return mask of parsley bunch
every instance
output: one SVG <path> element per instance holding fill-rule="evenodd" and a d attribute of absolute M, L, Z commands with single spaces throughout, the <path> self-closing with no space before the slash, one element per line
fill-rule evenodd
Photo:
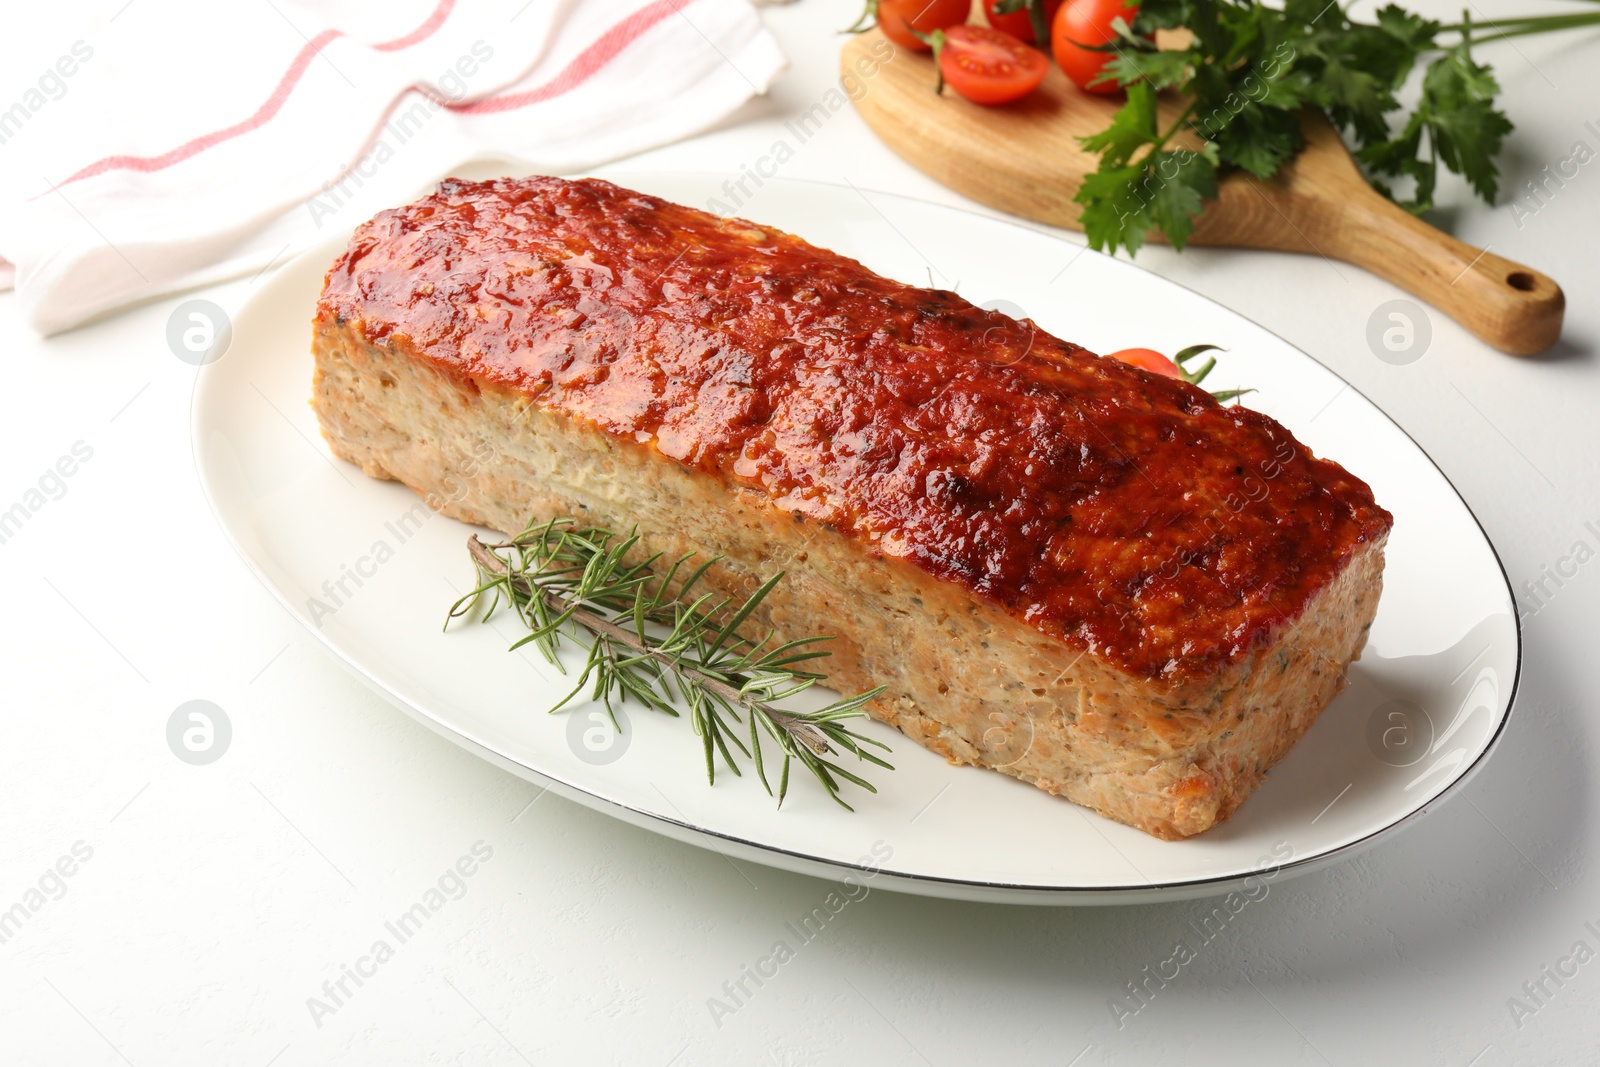
<path fill-rule="evenodd" d="M 1128 98 L 1108 129 L 1081 140 L 1085 148 L 1100 155 L 1100 167 L 1086 177 L 1077 196 L 1088 241 L 1095 249 L 1137 251 L 1149 233 L 1160 232 L 1179 251 L 1186 245 L 1204 200 L 1216 196 L 1218 173 L 1234 167 L 1266 180 L 1302 149 L 1301 110 L 1318 107 L 1353 143 L 1354 153 L 1375 187 L 1415 213 L 1432 209 L 1439 164 L 1465 178 L 1477 194 L 1492 204 L 1498 189 L 1497 155 L 1513 124 L 1494 106 L 1500 88 L 1490 69 L 1473 57 L 1474 32 L 1492 39 L 1600 24 L 1600 13 L 1536 16 L 1446 26 L 1389 4 L 1369 24 L 1352 20 L 1336 0 L 1286 0 L 1277 8 L 1253 0 L 1144 0 L 1131 23 L 1118 19 L 1112 59 L 1100 79 L 1124 85 Z M 1394 123 L 1390 117 L 1402 107 L 1396 95 L 1423 57 L 1433 56 L 1423 71 L 1418 104 Z M 1177 119 L 1163 129 L 1157 120 L 1156 93 L 1172 88 L 1189 101 Z M 1181 29 L 1193 36 L 1183 49 L 1157 50 L 1154 31 Z M 1390 181 L 1412 178 L 1412 195 L 1402 201 Z"/>

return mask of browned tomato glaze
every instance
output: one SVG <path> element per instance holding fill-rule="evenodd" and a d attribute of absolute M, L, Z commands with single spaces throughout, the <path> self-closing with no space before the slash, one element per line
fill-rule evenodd
<path fill-rule="evenodd" d="M 664 455 L 770 496 L 774 504 L 962 586 L 1032 624 L 1144 677 L 1198 677 L 1247 652 L 1337 573 L 1357 544 L 1385 534 L 1393 521 L 1364 483 L 1333 463 L 1315 458 L 1274 420 L 1247 409 L 1221 406 L 1199 388 L 1126 367 L 944 291 L 920 289 L 877 276 L 857 262 L 779 232 L 672 204 L 599 181 L 536 178 L 478 183 L 446 181 L 435 194 L 364 224 L 329 274 L 325 309 L 359 323 L 371 342 L 403 340 L 457 376 L 503 384 Z"/>

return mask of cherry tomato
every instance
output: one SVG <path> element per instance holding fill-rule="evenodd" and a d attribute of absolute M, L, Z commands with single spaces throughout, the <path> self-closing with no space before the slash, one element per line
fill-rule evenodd
<path fill-rule="evenodd" d="M 1091 46 L 1103 45 L 1116 39 L 1111 25 L 1119 17 L 1131 24 L 1140 7 L 1135 0 L 1095 0 L 1067 0 L 1053 19 L 1051 49 L 1056 62 L 1075 84 L 1091 93 L 1112 94 L 1121 88 L 1113 81 L 1092 84 L 1115 53 L 1095 51 Z"/>
<path fill-rule="evenodd" d="M 916 37 L 914 33 L 930 34 L 936 30 L 945 29 L 965 22 L 970 12 L 970 0 L 869 0 L 869 8 L 875 10 L 878 25 L 886 37 L 899 46 L 914 51 L 928 52 L 932 46 Z"/>
<path fill-rule="evenodd" d="M 1131 348 L 1110 353 L 1107 358 L 1115 359 L 1135 367 L 1164 376 L 1178 378 L 1182 376 L 1179 367 L 1170 359 L 1160 352 L 1145 348 Z"/>
<path fill-rule="evenodd" d="M 1026 43 L 1037 44 L 1029 6 L 1025 6 L 1016 11 L 1008 13 L 999 13 L 995 9 L 1002 0 L 985 0 L 984 11 L 985 18 L 991 27 L 1013 35 Z M 1029 0 L 1029 4 L 1042 2 L 1046 27 L 1050 27 L 1063 0 Z M 1041 47 L 1047 46 L 1049 42 L 1044 42 Z"/>
<path fill-rule="evenodd" d="M 985 26 L 959 25 L 946 29 L 937 50 L 941 78 L 963 97 L 980 104 L 993 105 L 1011 102 L 1029 94 L 1041 84 L 1048 70 L 1048 62 L 1042 53 L 1009 34 Z"/>

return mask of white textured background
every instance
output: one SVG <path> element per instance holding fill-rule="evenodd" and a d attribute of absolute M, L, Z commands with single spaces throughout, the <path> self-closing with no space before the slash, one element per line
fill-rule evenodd
<path fill-rule="evenodd" d="M 0 506 L 9 506 L 79 440 L 94 449 L 67 489 L 0 549 L 4 695 L 0 699 L 0 910 L 11 906 L 78 841 L 93 855 L 0 951 L 0 1063 L 11 1064 L 771 1064 L 1124 1064 L 1249 1061 L 1276 1064 L 1576 1064 L 1594 1062 L 1600 962 L 1590 961 L 1517 1025 L 1507 1001 L 1581 941 L 1600 951 L 1600 873 L 1591 771 L 1598 739 L 1593 681 L 1600 564 L 1586 563 L 1528 623 L 1518 711 L 1500 751 L 1465 793 L 1392 843 L 1332 871 L 1275 885 L 1121 1030 L 1107 1006 L 1208 907 L 1202 903 L 1076 910 L 950 904 L 876 891 L 850 907 L 735 1015 L 714 1026 L 705 1002 L 829 892 L 827 883 L 724 860 L 548 797 L 460 751 L 370 695 L 277 608 L 224 542 L 201 497 L 189 452 L 188 409 L 194 372 L 165 346 L 168 299 L 45 343 L 26 332 L 10 295 L 0 297 L 5 390 Z M 1483 520 L 1519 591 L 1598 528 L 1600 164 L 1592 164 L 1520 229 L 1507 202 L 1490 209 L 1447 186 L 1448 220 L 1459 237 L 1554 275 L 1571 300 L 1564 343 L 1531 363 L 1493 353 L 1436 313 L 1431 351 L 1410 367 L 1379 362 L 1364 341 L 1369 314 L 1400 291 L 1360 271 L 1305 257 L 1235 252 L 1143 252 L 1140 262 L 1258 320 L 1333 368 L 1382 406 L 1431 453 Z M 1503 161 L 1510 190 L 1600 132 L 1600 37 L 1592 34 L 1487 47 L 1518 130 Z M 818 100 L 835 78 L 836 30 L 854 18 L 854 0 L 807 0 L 765 13 L 795 65 L 777 90 L 707 136 L 627 162 L 629 169 L 737 170 L 767 152 L 783 123 Z M 384 934 L 383 927 L 480 840 L 493 854 L 431 923 L 318 1029 L 305 1001 Z M 782 172 L 963 203 L 897 161 L 848 110 L 833 117 Z M 0 105 L 11 103 L 75 38 L 96 39 L 123 0 L 13 10 L 0 40 Z M 229 751 L 208 768 L 181 764 L 166 747 L 165 724 L 176 705 L 200 697 L 224 707 L 236 731 Z M 203 294 L 233 308 L 249 294 L 242 281 Z M 1416 0 L 1413 8 L 1454 20 L 1455 4 Z M 146 0 L 123 17 L 160 18 L 159 0 Z M 1527 10 L 1507 0 L 1486 14 Z"/>

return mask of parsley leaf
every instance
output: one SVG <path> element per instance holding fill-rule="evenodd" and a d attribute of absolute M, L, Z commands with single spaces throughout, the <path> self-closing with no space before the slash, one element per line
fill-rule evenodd
<path fill-rule="evenodd" d="M 1449 169 L 1463 175 L 1482 199 L 1492 204 L 1498 190 L 1498 172 L 1495 162 L 1505 136 L 1514 128 L 1508 118 L 1493 106 L 1500 87 L 1488 67 L 1477 65 L 1471 58 L 1465 41 L 1429 65 L 1424 78 L 1423 95 L 1418 111 L 1426 116 L 1429 132 L 1441 159 Z"/>
<path fill-rule="evenodd" d="M 1300 119 L 1296 113 L 1275 107 L 1265 107 L 1252 103 L 1244 105 L 1228 124 L 1221 129 L 1216 140 L 1223 161 L 1246 170 L 1260 178 L 1270 178 L 1278 169 L 1298 152 L 1302 142 Z"/>
<path fill-rule="evenodd" d="M 1133 255 L 1143 244 L 1149 232 L 1160 231 L 1178 251 L 1186 245 L 1205 200 L 1216 196 L 1217 159 L 1215 147 L 1208 144 L 1199 151 L 1185 149 L 1151 152 L 1134 164 L 1101 168 L 1086 176 L 1075 199 L 1084 206 L 1081 217 L 1090 246 L 1115 251 L 1120 245 Z"/>
<path fill-rule="evenodd" d="M 1127 102 L 1114 114 L 1111 126 L 1099 133 L 1082 138 L 1084 149 L 1102 154 L 1102 169 L 1116 169 L 1126 163 L 1139 148 L 1156 140 L 1157 131 L 1156 93 L 1147 81 L 1134 81 L 1127 88 Z"/>

